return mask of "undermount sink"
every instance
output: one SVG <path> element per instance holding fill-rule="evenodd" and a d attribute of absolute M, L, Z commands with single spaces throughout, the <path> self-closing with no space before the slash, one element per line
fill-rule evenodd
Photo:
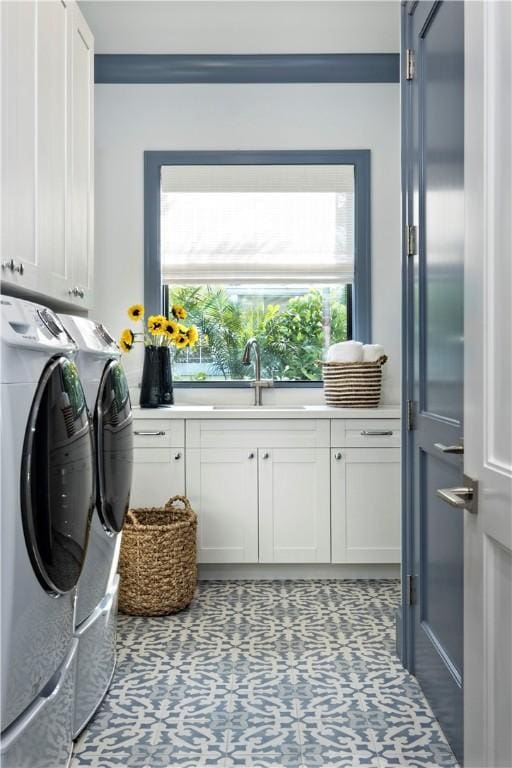
<path fill-rule="evenodd" d="M 259 410 L 263 411 L 268 410 L 304 410 L 306 406 L 300 405 L 247 405 L 216 405 L 212 406 L 213 410 L 218 410 L 222 411 L 229 410 Z"/>

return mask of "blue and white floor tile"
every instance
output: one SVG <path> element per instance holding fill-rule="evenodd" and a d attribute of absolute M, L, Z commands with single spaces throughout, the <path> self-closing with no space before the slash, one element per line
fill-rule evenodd
<path fill-rule="evenodd" d="M 404 671 L 394 653 L 394 611 L 399 601 L 398 581 L 309 581 L 265 582 L 201 582 L 195 601 L 187 610 L 175 616 L 151 619 L 120 616 L 118 666 L 109 694 L 76 745 L 71 768 L 203 768 L 357 768 L 457 768 L 456 761 L 415 679 Z"/>

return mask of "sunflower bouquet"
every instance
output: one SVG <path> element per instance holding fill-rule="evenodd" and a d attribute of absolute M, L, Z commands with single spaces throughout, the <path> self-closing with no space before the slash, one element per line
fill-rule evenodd
<path fill-rule="evenodd" d="M 119 345 L 124 352 L 130 352 L 136 342 L 143 341 L 145 346 L 174 347 L 179 351 L 187 347 L 193 348 L 199 339 L 198 328 L 194 325 L 188 327 L 181 322 L 187 318 L 187 311 L 182 305 L 173 305 L 171 309 L 171 317 L 167 318 L 163 315 L 150 315 L 141 332 L 135 332 L 129 328 L 123 329 L 119 341 Z M 134 304 L 128 308 L 128 315 L 132 321 L 140 321 L 144 323 L 144 307 L 140 304 Z"/>

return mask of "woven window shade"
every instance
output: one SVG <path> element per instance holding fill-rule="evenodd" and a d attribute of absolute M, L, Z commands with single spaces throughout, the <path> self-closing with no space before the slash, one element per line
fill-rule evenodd
<path fill-rule="evenodd" d="M 167 166 L 162 169 L 161 186 L 161 252 L 163 281 L 175 283 L 336 283 L 352 281 L 354 268 L 354 169 L 348 165 L 259 165 L 255 166 Z"/>

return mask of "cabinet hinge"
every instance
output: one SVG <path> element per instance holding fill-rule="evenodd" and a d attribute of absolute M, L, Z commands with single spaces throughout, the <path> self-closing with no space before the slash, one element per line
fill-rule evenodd
<path fill-rule="evenodd" d="M 408 606 L 412 606 L 416 604 L 416 578 L 412 575 L 407 575 L 406 588 L 407 595 L 406 596 L 406 601 Z"/>
<path fill-rule="evenodd" d="M 405 76 L 406 80 L 410 81 L 414 79 L 416 66 L 415 59 L 415 51 L 410 48 L 406 49 L 405 66 Z"/>
<path fill-rule="evenodd" d="M 407 252 L 408 256 L 415 256 L 417 253 L 417 227 L 414 225 L 407 225 L 406 231 L 407 241 Z"/>
<path fill-rule="evenodd" d="M 407 431 L 414 431 L 414 400 L 407 400 Z"/>

